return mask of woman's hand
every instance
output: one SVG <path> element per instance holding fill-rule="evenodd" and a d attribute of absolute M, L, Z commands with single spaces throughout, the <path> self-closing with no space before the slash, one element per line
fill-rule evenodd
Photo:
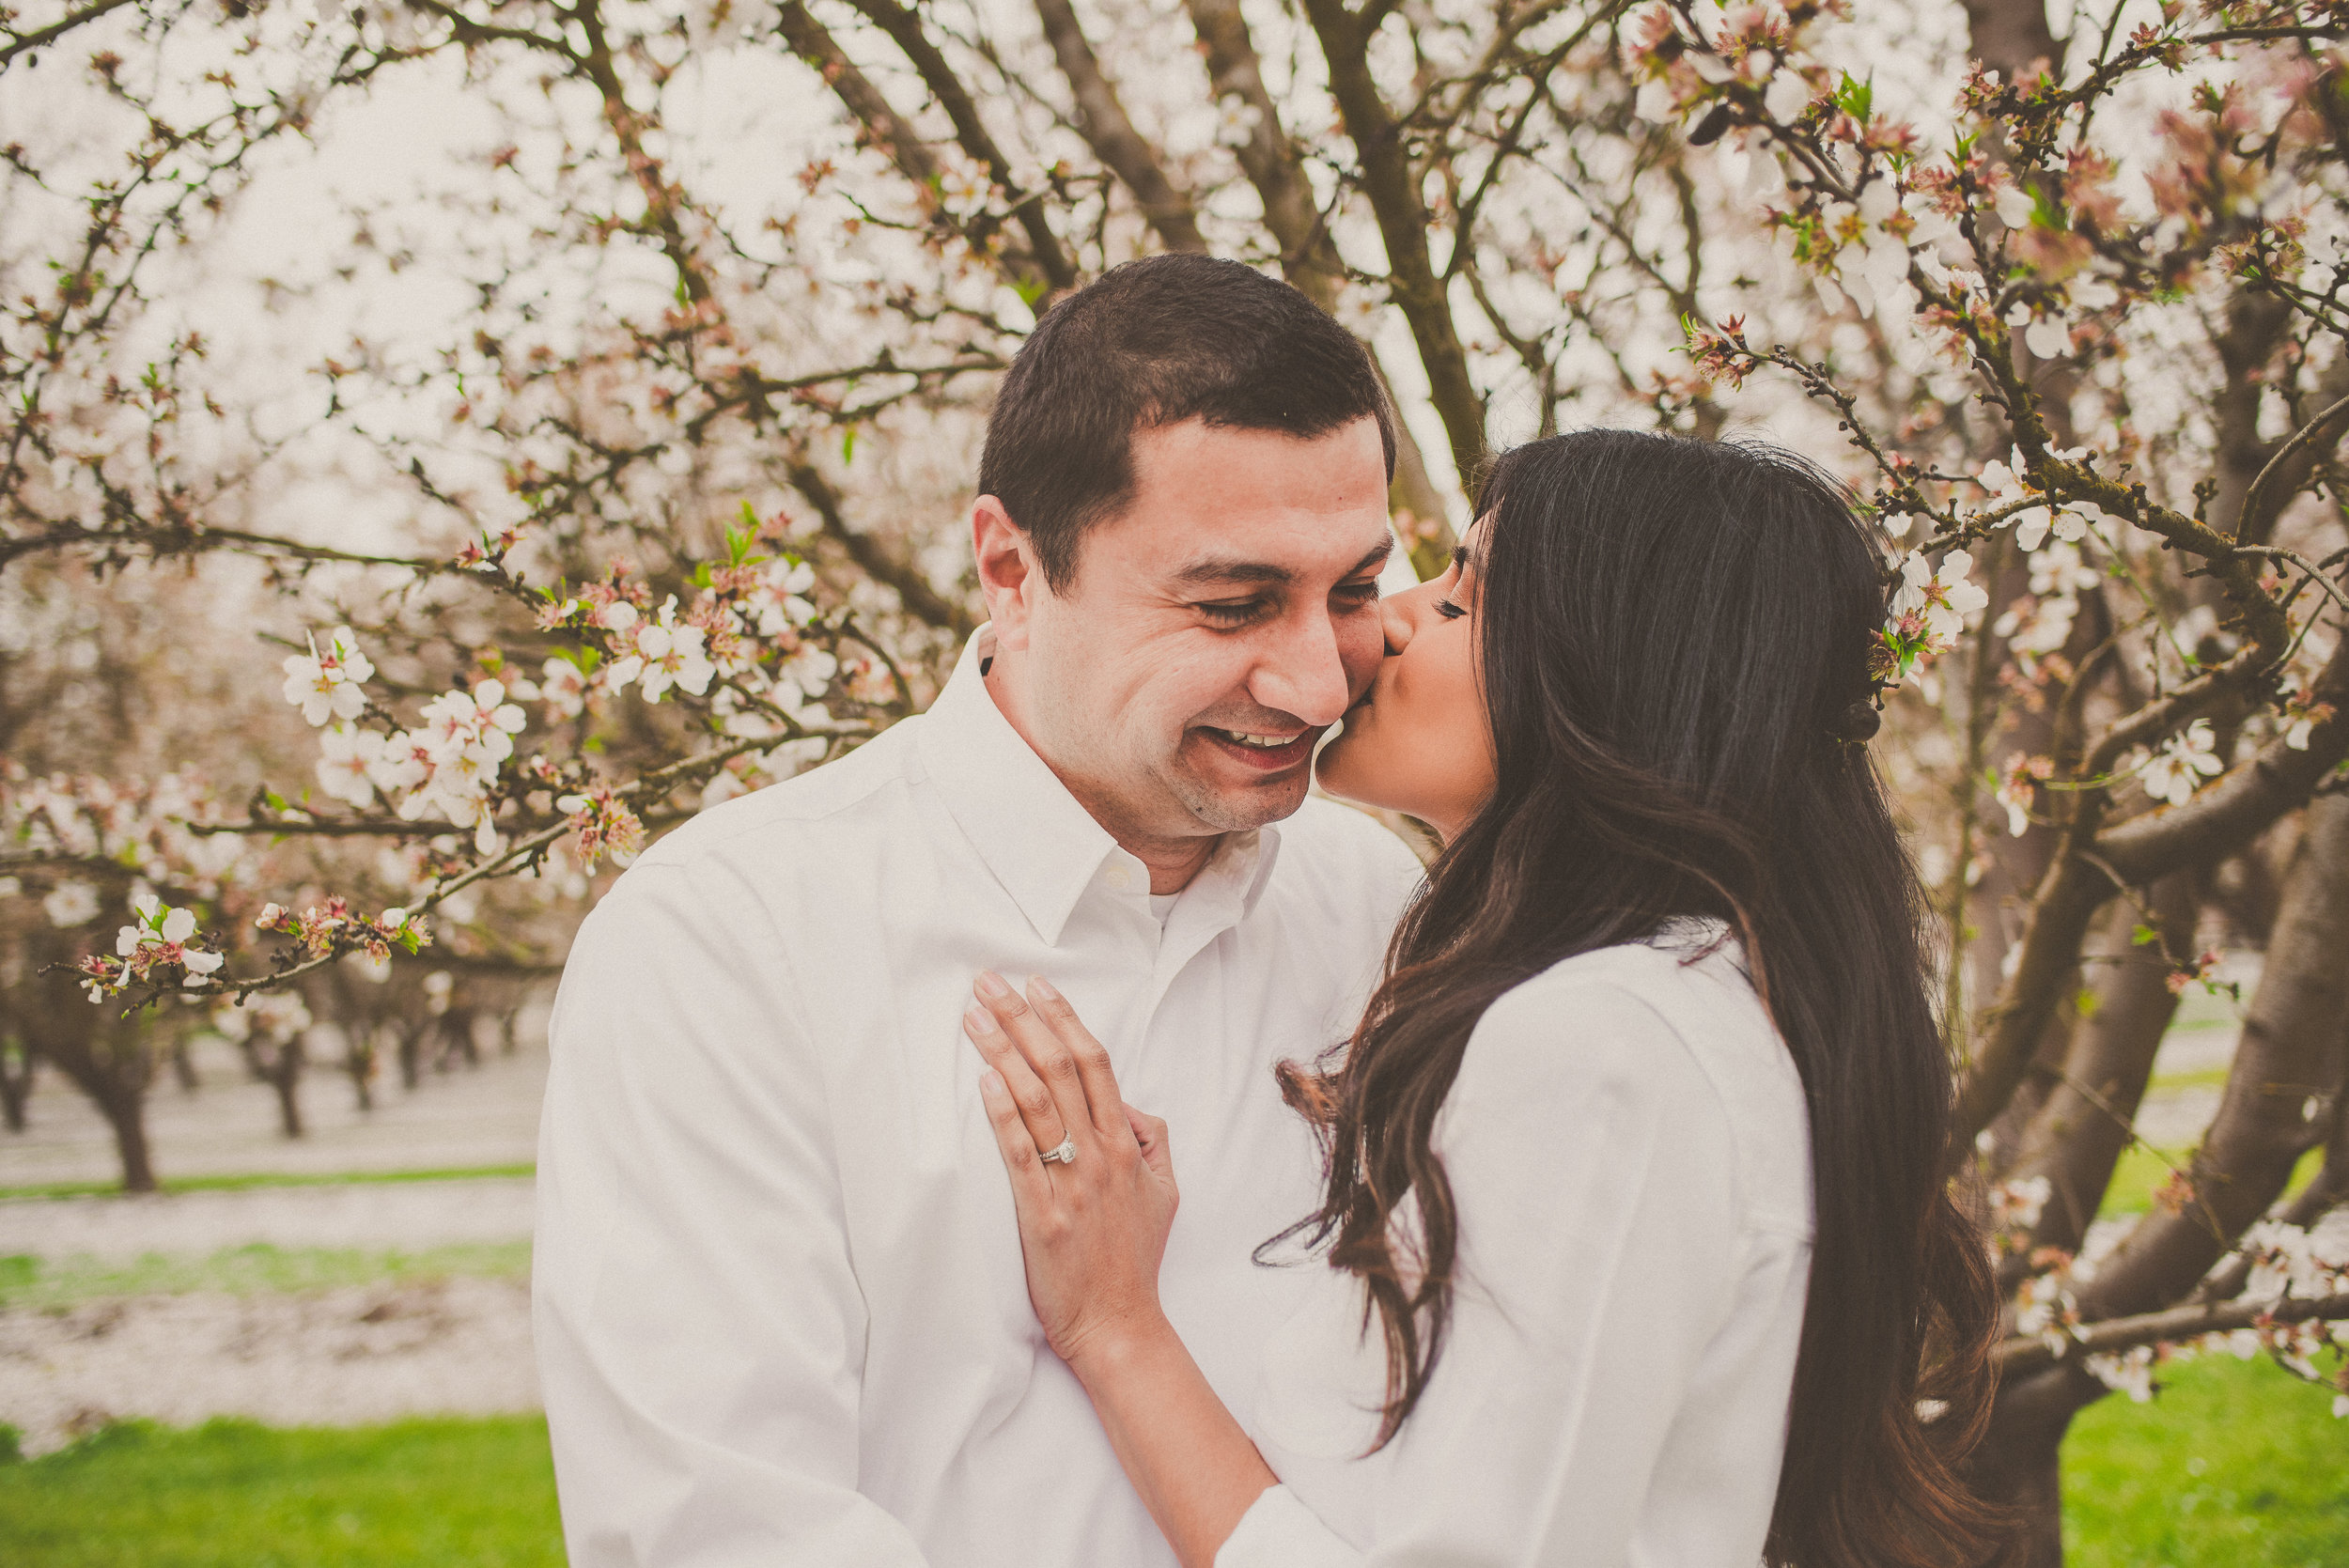
<path fill-rule="evenodd" d="M 975 984 L 977 1000 L 965 1016 L 966 1032 L 986 1060 L 979 1085 L 1012 1185 L 1031 1298 L 1052 1349 L 1083 1376 L 1087 1360 L 1114 1356 L 1165 1329 L 1157 1279 L 1178 1197 L 1163 1122 L 1124 1105 L 1106 1052 L 1062 997 L 1041 979 L 1032 979 L 1025 1000 L 994 973 L 983 972 Z M 1048 1160 L 1043 1156 L 1065 1147 L 1069 1157 Z"/>

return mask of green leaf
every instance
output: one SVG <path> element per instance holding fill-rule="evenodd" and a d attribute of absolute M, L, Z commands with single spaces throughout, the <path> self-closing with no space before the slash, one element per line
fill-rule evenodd
<path fill-rule="evenodd" d="M 1873 77 L 1866 82 L 1857 81 L 1846 70 L 1842 75 L 1833 96 L 1837 107 L 1856 120 L 1864 124 L 1870 116 L 1873 98 Z"/>
<path fill-rule="evenodd" d="M 844 464 L 853 462 L 853 454 L 857 441 L 857 428 L 853 426 L 849 426 L 843 434 L 841 452 Z"/>
<path fill-rule="evenodd" d="M 2092 987 L 2082 986 L 2075 996 L 2075 1011 L 2077 1017 L 2083 1020 L 2092 1019 L 2100 1009 L 2101 1003 L 2098 993 Z"/>
<path fill-rule="evenodd" d="M 264 786 L 263 799 L 272 811 L 283 814 L 288 808 L 288 803 L 277 792 L 268 786 Z"/>
<path fill-rule="evenodd" d="M 2141 946 L 2151 945 L 2159 939 L 2159 933 L 2149 925 L 2139 923 L 2133 928 L 2132 939 L 2133 945 Z"/>

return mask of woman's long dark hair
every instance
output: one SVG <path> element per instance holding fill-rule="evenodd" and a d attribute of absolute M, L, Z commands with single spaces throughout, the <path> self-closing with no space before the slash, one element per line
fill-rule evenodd
<path fill-rule="evenodd" d="M 1480 498 L 1478 657 L 1498 766 L 1494 795 L 1440 855 L 1392 942 L 1385 977 L 1351 1041 L 1319 1071 L 1283 1068 L 1283 1090 L 1322 1133 L 1330 1169 L 1324 1205 L 1296 1229 L 1365 1281 L 1387 1343 L 1390 1377 L 1381 1445 L 1409 1414 L 1437 1366 L 1449 1317 L 1458 1217 L 1430 1134 L 1476 1021 L 1500 995 L 1569 955 L 1647 938 L 1669 917 L 1712 916 L 1729 923 L 1807 1091 L 1816 1210 L 1815 1248 L 1767 1561 L 1813 1568 L 1938 1564 L 1980 1556 L 1994 1522 L 1952 1467 L 1986 1421 L 1997 1308 L 1977 1227 L 1945 1190 L 1952 1077 L 1929 1000 L 1922 898 L 1867 749 L 1836 736 L 1872 691 L 1867 652 L 1886 607 L 1882 554 L 1835 483 L 1797 458 L 1763 447 L 1594 429 L 1532 442 L 1498 459 Z M 1420 1212 L 1413 1255 L 1400 1258 L 1389 1219 L 1407 1192 Z M 1928 1424 L 1920 1401 L 1945 1406 Z"/>

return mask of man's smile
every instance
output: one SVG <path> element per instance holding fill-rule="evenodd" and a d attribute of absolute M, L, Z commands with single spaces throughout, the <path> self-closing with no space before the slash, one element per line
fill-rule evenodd
<path fill-rule="evenodd" d="M 1321 726 L 1286 731 L 1235 729 L 1200 725 L 1193 732 L 1207 738 L 1219 751 L 1256 771 L 1274 772 L 1308 759 Z"/>

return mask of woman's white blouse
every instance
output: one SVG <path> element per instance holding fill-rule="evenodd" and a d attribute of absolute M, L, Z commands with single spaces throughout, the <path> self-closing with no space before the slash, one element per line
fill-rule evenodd
<path fill-rule="evenodd" d="M 1683 923 L 1671 937 L 1575 956 L 1504 995 L 1478 1023 L 1434 1134 L 1457 1203 L 1460 1262 L 1453 1327 L 1426 1392 L 1392 1444 L 1367 1458 L 1384 1383 L 1383 1351 L 1353 1277 L 1331 1271 L 1268 1348 L 1255 1438 L 1282 1483 L 1260 1497 L 1217 1556 L 1218 1568 L 1337 1568 L 1401 1564 L 1470 1568 L 1752 1568 L 1760 1561 L 1779 1474 L 1806 1294 L 1812 1220 L 1807 1109 L 1797 1074 L 1737 960 L 1715 923 Z"/>

